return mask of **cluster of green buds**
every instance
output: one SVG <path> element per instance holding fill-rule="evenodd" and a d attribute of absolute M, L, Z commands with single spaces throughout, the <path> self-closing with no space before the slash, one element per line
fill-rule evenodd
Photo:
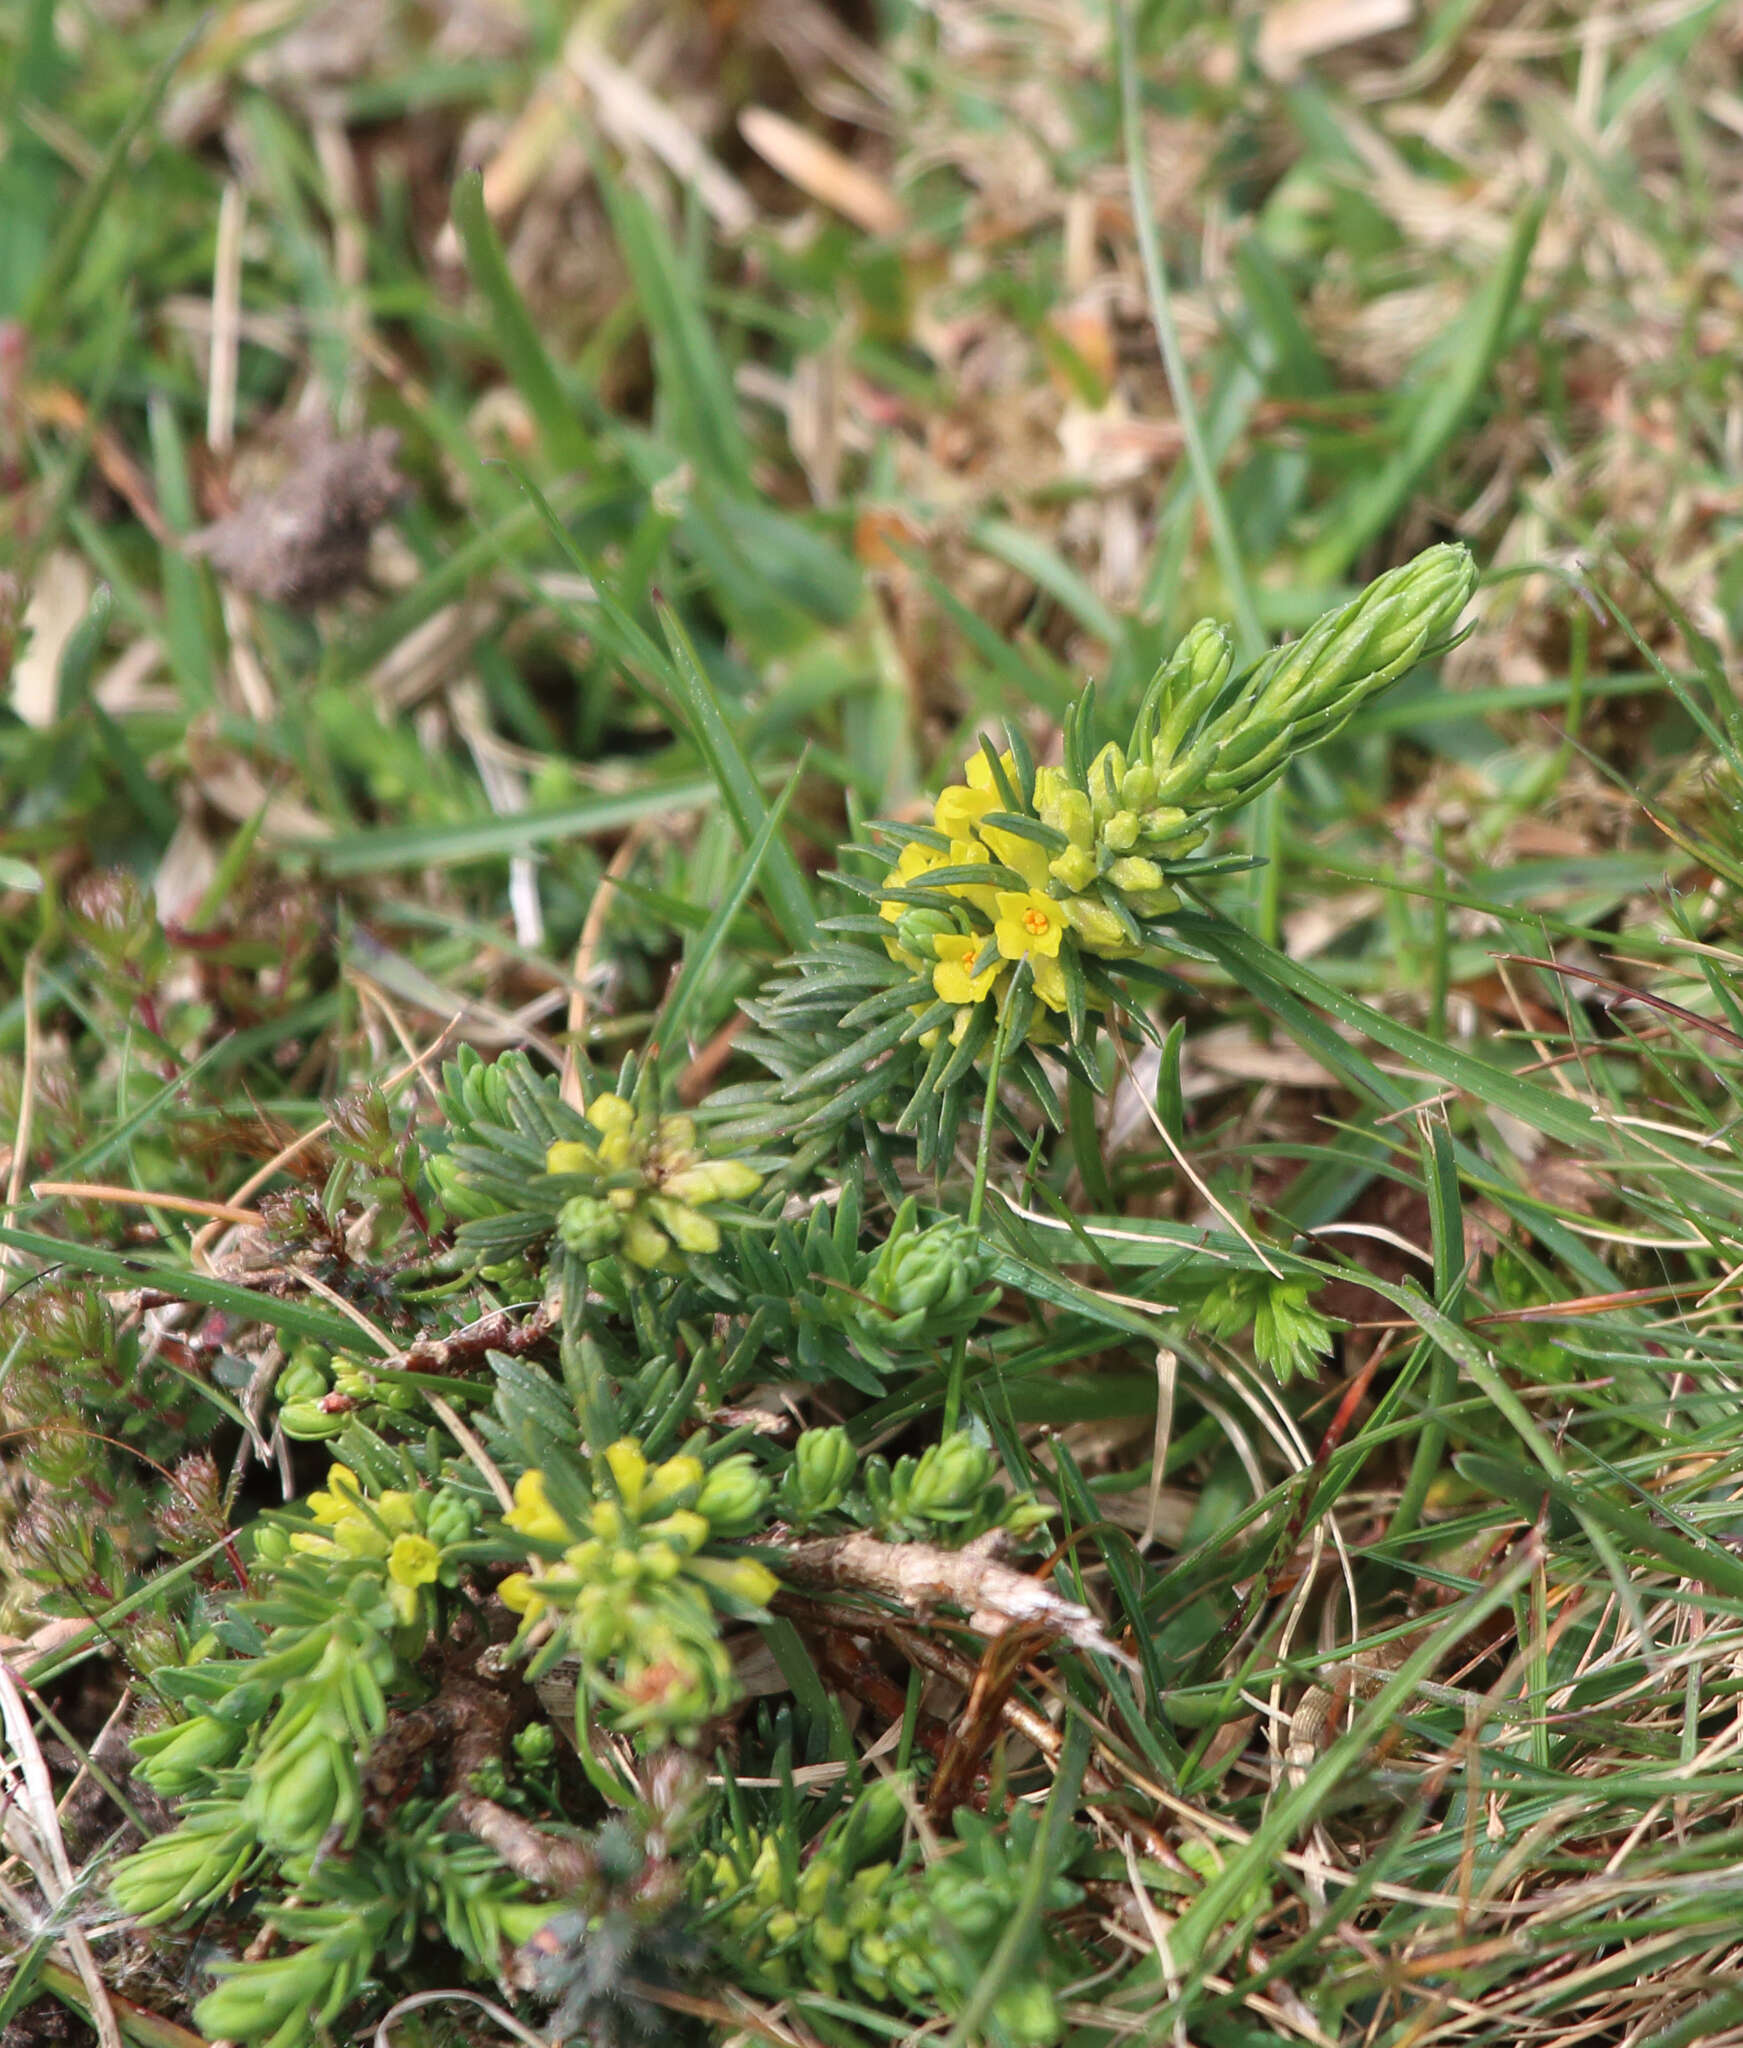
<path fill-rule="evenodd" d="M 969 1330 L 998 1303 L 1000 1290 L 989 1283 L 997 1255 L 978 1231 L 956 1216 L 945 1216 L 923 1227 L 918 1222 L 916 1200 L 910 1196 L 902 1203 L 866 1277 L 861 1294 L 876 1313 L 861 1320 L 870 1324 L 870 1333 L 886 1347 L 905 1348 L 920 1344 L 932 1349 Z"/>
<path fill-rule="evenodd" d="M 720 1223 L 708 1212 L 716 1204 L 744 1201 L 761 1186 L 762 1175 L 738 1159 L 708 1160 L 699 1149 L 694 1119 L 678 1113 L 653 1117 L 614 1093 L 601 1093 L 583 1111 L 596 1136 L 588 1139 L 560 1140 L 550 1146 L 544 1166 L 562 1203 L 557 1218 L 558 1237 L 574 1256 L 589 1261 L 618 1253 L 641 1268 L 658 1269 L 673 1264 L 673 1253 L 710 1254 L 720 1247 Z"/>
<path fill-rule="evenodd" d="M 279 1424 L 286 1435 L 301 1441 L 327 1441 L 340 1435 L 354 1416 L 365 1410 L 373 1423 L 383 1417 L 402 1417 L 418 1413 L 423 1398 L 417 1388 L 397 1375 L 373 1372 L 346 1354 L 325 1355 L 316 1345 L 304 1343 L 294 1350 L 275 1381 Z"/>
<path fill-rule="evenodd" d="M 261 1854 L 261 1844 L 241 1815 L 235 1797 L 210 1797 L 183 1805 L 178 1825 L 117 1862 L 109 1875 L 109 1889 L 119 1909 L 132 1920 L 146 1927 L 209 1909 L 226 1897 Z M 184 1726 L 202 1726 L 201 1717 Z"/>
<path fill-rule="evenodd" d="M 497 1589 L 504 1604 L 524 1617 L 523 1640 L 547 1615 L 554 1624 L 534 1671 L 568 1653 L 579 1659 L 578 1717 L 590 1700 L 602 1707 L 612 1726 L 650 1742 L 693 1740 L 705 1721 L 730 1707 L 738 1693 L 720 1632 L 720 1617 L 763 1618 L 778 1581 L 751 1556 L 721 1556 L 712 1546 L 745 1538 L 765 1521 L 772 1490 L 749 1456 L 730 1456 L 710 1467 L 686 1452 L 652 1464 L 638 1443 L 625 1438 L 597 1458 L 592 1486 L 571 1470 L 523 1472 L 504 1523 L 526 1542 L 536 1561 L 533 1571 L 512 1573 Z"/>
<path fill-rule="evenodd" d="M 862 1517 L 868 1527 L 889 1540 L 925 1540 L 961 1546 L 1001 1526 L 1020 1538 L 1047 1521 L 1050 1512 L 1030 1494 L 1006 1491 L 999 1482 L 999 1461 L 990 1447 L 965 1430 L 949 1435 L 916 1456 L 903 1455 L 893 1468 L 879 1455 L 864 1461 Z"/>
<path fill-rule="evenodd" d="M 828 1829 L 802 1865 L 776 1831 L 749 1835 L 697 1861 L 697 1894 L 723 1944 L 775 1988 L 804 1987 L 831 1998 L 850 1992 L 930 2018 L 957 2012 L 972 1994 L 1019 1903 L 1039 1829 L 1034 1815 L 1019 1807 L 1003 1832 L 965 1807 L 954 1822 L 962 1846 L 926 1866 L 884 1856 L 899 1836 L 907 1802 L 902 1781 L 891 1778 L 869 1787 Z M 991 2016 L 996 2036 L 1024 2048 L 1049 2048 L 1062 2031 L 1046 1952 L 1014 1975 L 995 2000 Z M 1048 1880 L 1048 1908 L 1065 1911 L 1082 1897 L 1079 1887 L 1057 1872 Z"/>
<path fill-rule="evenodd" d="M 1178 906 L 1170 875 L 1202 845 L 1217 816 L 1253 799 L 1281 774 L 1290 758 L 1336 731 L 1362 703 L 1450 636 L 1475 583 L 1474 565 L 1462 546 L 1432 547 L 1241 674 L 1233 674 L 1231 636 L 1212 621 L 1196 625 L 1153 679 L 1126 745 L 1109 743 L 1089 757 L 1083 738 L 1088 699 L 1067 724 L 1064 764 L 1042 768 L 986 747 L 937 798 L 932 828 L 906 828 L 906 842 L 879 887 L 888 950 L 957 1013 L 951 1035 L 960 1044 L 978 1005 L 998 996 L 1025 961 L 1034 995 L 1051 1014 L 1071 1013 L 1074 1038 L 1086 1010 L 1105 1000 L 1082 972 L 1084 957 L 1116 963 L 1139 954 L 1153 937 L 1146 927 Z"/>

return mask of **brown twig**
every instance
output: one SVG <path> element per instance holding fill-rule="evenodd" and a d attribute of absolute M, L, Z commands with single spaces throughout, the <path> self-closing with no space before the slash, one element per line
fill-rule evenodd
<path fill-rule="evenodd" d="M 485 1844 L 517 1875 L 545 1891 L 564 1896 L 590 1889 L 597 1880 L 597 1865 L 590 1851 L 579 1841 L 550 1835 L 473 1788 L 474 1777 L 502 1756 L 515 1716 L 513 1704 L 499 1689 L 459 1675 L 447 1677 L 430 1703 L 396 1718 L 370 1756 L 367 1781 L 372 1799 L 383 1806 L 394 1800 L 410 1764 L 438 1743 L 449 1745 L 447 1792 L 455 1798 L 455 1818 L 466 1831 Z"/>
<path fill-rule="evenodd" d="M 1080 1650 L 1109 1657 L 1135 1670 L 1134 1661 L 1108 1638 L 1093 1611 L 1065 1599 L 1037 1579 L 1001 1561 L 1005 1533 L 995 1530 L 954 1552 L 923 1543 L 888 1544 L 862 1532 L 786 1545 L 781 1556 L 785 1576 L 822 1589 L 868 1593 L 890 1600 L 921 1617 L 947 1603 L 967 1609 L 970 1629 L 993 1639 L 1013 1628 L 1038 1629 L 1043 1638 L 1061 1637 Z"/>

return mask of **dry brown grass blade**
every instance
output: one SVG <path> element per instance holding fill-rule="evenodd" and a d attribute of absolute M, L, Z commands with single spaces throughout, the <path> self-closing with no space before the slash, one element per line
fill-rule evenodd
<path fill-rule="evenodd" d="M 7 1758 L 0 1756 L 0 1835 L 30 1869 L 48 1905 L 57 1907 L 76 1883 L 62 1832 L 50 1771 L 42 1753 L 24 1696 L 6 1663 L 0 1659 L 0 1725 L 4 1730 L 12 1769 L 6 1769 Z M 67 1926 L 61 1940 L 82 1984 L 101 2048 L 122 2048 L 122 2034 L 110 1997 L 86 1937 L 77 1926 Z"/>
<path fill-rule="evenodd" d="M 32 1183 L 31 1194 L 43 1198 L 55 1197 L 142 1207 L 155 1207 L 177 1213 L 195 1215 L 248 1228 L 263 1228 L 264 1220 L 259 1212 L 227 1203 L 102 1183 L 66 1182 L 47 1180 Z"/>
<path fill-rule="evenodd" d="M 888 238 L 901 234 L 907 226 L 907 211 L 882 180 L 794 122 L 769 108 L 753 106 L 743 110 L 739 118 L 740 133 L 752 149 L 799 190 L 871 235 Z"/>

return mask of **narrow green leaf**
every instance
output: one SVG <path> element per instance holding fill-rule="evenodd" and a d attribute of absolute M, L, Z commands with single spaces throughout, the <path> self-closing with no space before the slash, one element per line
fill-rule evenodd
<path fill-rule="evenodd" d="M 722 948 L 732 924 L 756 884 L 806 765 L 801 759 L 752 840 L 725 895 L 685 957 L 682 968 L 662 1009 L 655 1036 L 669 1048 L 681 1044 L 684 1023 L 709 969 Z"/>
<path fill-rule="evenodd" d="M 172 1297 L 223 1309 L 242 1320 L 264 1324 L 293 1336 L 310 1338 L 332 1347 L 353 1350 L 369 1342 L 361 1326 L 329 1312 L 195 1272 L 166 1260 L 136 1254 L 122 1255 L 98 1247 L 66 1242 L 32 1231 L 0 1226 L 0 1242 L 51 1265 L 112 1281 L 118 1286 L 159 1291 Z"/>
<path fill-rule="evenodd" d="M 548 461 L 559 470 L 577 470 L 588 461 L 593 446 L 574 403 L 564 390 L 511 275 L 499 240 L 484 205 L 482 172 L 472 168 L 461 174 L 454 188 L 452 216 L 466 254 L 468 270 L 486 305 L 493 335 L 506 368 L 538 423 Z"/>
<path fill-rule="evenodd" d="M 753 844 L 768 814 L 768 806 L 721 705 L 675 612 L 662 602 L 659 615 L 686 702 L 692 738 L 712 774 L 745 845 Z M 764 892 L 784 934 L 795 953 L 807 950 L 816 940 L 816 916 L 808 888 L 795 856 L 783 840 L 772 843 L 765 862 Z"/>
<path fill-rule="evenodd" d="M 76 275 L 91 236 L 136 139 L 151 120 L 182 58 L 207 29 L 204 15 L 197 16 L 177 43 L 168 51 L 134 99 L 125 118 L 111 140 L 94 172 L 85 179 L 79 197 L 67 218 L 25 304 L 21 324 L 39 334 L 49 317 L 64 310 L 62 303 Z"/>
<path fill-rule="evenodd" d="M 1505 252 L 1456 326 L 1459 350 L 1450 362 L 1437 361 L 1423 381 L 1423 394 L 1403 445 L 1369 482 L 1345 495 L 1335 525 L 1303 557 L 1296 574 L 1307 583 L 1329 583 L 1341 577 L 1359 553 L 1386 530 L 1433 459 L 1442 451 L 1476 404 L 1507 336 L 1549 198 L 1539 193 L 1521 209 Z"/>

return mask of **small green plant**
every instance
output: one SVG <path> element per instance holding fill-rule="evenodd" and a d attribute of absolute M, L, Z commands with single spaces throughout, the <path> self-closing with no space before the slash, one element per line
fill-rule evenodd
<path fill-rule="evenodd" d="M 246 1586 L 187 1611 L 179 1653 L 153 1665 L 158 1725 L 135 1740 L 138 1774 L 182 1819 L 115 1866 L 116 1906 L 153 1927 L 220 1910 L 244 1880 L 259 1889 L 269 1951 L 228 1960 L 195 2015 L 209 2034 L 289 2048 L 309 2019 L 331 2026 L 430 1927 L 473 1979 L 546 1988 L 577 2012 L 564 1891 L 628 1851 L 577 1802 L 540 1710 L 561 1682 L 566 1752 L 595 1801 L 647 1809 L 599 1744 L 615 1736 L 650 1760 L 719 1742 L 742 1698 L 734 1646 L 771 1624 L 787 1584 L 850 1583 L 863 1542 L 895 1560 L 867 1585 L 924 1584 L 982 1618 L 1029 1583 L 997 1560 L 1038 1537 L 1051 1512 L 1009 1474 L 989 1432 L 998 1404 L 893 1458 L 865 1451 L 851 1421 L 767 1434 L 728 1419 L 737 1388 L 789 1372 L 820 1392 L 885 1402 L 942 1370 L 955 1383 L 1023 1301 L 1022 1271 L 978 1219 L 1007 1081 L 1056 1117 L 1048 1058 L 1094 1085 L 1103 1030 L 1148 1030 L 1146 970 L 1172 946 L 1184 895 L 1219 865 L 1202 851 L 1211 824 L 1452 631 L 1472 577 L 1464 554 L 1439 548 L 1240 676 L 1219 631 L 1198 627 L 1158 673 L 1124 742 L 1095 745 L 1089 696 L 1068 723 L 1061 767 L 983 750 L 865 893 L 871 914 L 841 919 L 751 1011 L 777 1036 L 796 1009 L 843 1047 L 794 1075 L 784 1045 L 770 1081 L 680 1114 L 662 1106 L 656 1067 L 634 1061 L 575 1107 L 520 1054 L 488 1062 L 465 1050 L 446 1069 L 439 1126 L 411 1127 L 367 1091 L 344 1106 L 329 1186 L 307 1200 L 300 1256 L 356 1291 L 390 1282 L 394 1314 L 430 1329 L 395 1362 L 300 1343 L 277 1375 L 277 1420 L 288 1438 L 329 1447 L 322 1483 L 245 1531 Z M 920 1778 L 878 1783 L 835 1813 L 801 1861 L 790 1838 L 702 1800 L 685 1825 L 709 1836 L 687 1886 L 700 1945 L 723 1943 L 770 1994 L 854 1995 L 913 2017 L 983 2008 L 996 2036 L 1024 2048 L 1057 2039 L 1059 1985 L 1082 1960 L 1047 1933 L 1024 1973 L 985 2003 L 978 1989 L 1040 1852 L 1035 1816 L 1019 1802 L 1002 1822 L 954 1805 L 954 1845 L 923 1854 L 906 1821 Z M 1280 1378 L 1311 1369 L 1330 1339 L 1306 1277 L 1208 1273 L 1199 1322 L 1219 1338 L 1247 1335 Z M 970 1103 L 984 1124 L 969 1214 L 914 1191 L 878 1212 L 904 1134 L 925 1166 L 943 1169 Z M 344 1268 L 346 1205 L 367 1200 L 387 1233 L 371 1276 Z M 499 1334 L 477 1352 L 436 1331 L 457 1285 Z M 1048 1927 L 1081 1897 L 1064 1860 L 1039 1894 Z M 636 1994 L 599 1983 L 630 2035 L 649 2024 Z M 819 1176 L 833 1192 L 800 1226 L 782 1208 Z M 72 1344 L 47 1298 L 34 1312 L 37 1347 Z M 797 1150 L 743 1155 L 787 1121 Z M 469 1734 L 456 1703 L 497 1701 Z"/>

